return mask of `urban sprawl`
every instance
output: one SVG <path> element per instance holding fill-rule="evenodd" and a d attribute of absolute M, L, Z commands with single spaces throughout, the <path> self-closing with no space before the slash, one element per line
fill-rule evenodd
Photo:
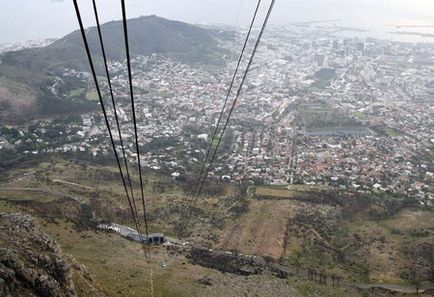
<path fill-rule="evenodd" d="M 244 181 L 274 185 L 303 184 L 330 186 L 349 191 L 400 193 L 420 199 L 421 203 L 433 203 L 434 168 L 433 164 L 434 128 L 434 45 L 426 43 L 415 44 L 369 39 L 335 37 L 331 28 L 289 27 L 275 27 L 266 32 L 218 152 L 218 157 L 210 171 L 210 178 L 236 183 Z M 242 33 L 239 41 L 223 45 L 234 55 L 225 66 L 187 65 L 160 55 L 136 57 L 133 62 L 136 105 L 142 164 L 148 168 L 178 178 L 200 170 L 224 101 L 242 42 Z M 34 155 L 75 153 L 94 158 L 110 155 L 110 146 L 104 121 L 100 112 L 82 114 L 78 119 L 64 120 L 60 119 L 42 120 L 25 128 L 11 128 L 0 136 L 0 149 Z M 132 164 L 136 162 L 127 73 L 124 64 L 111 61 L 110 65 L 127 157 Z M 62 83 L 72 78 L 89 82 L 89 91 L 86 95 L 91 101 L 96 99 L 90 74 L 67 69 L 55 79 L 50 89 L 54 95 L 66 97 L 75 95 L 58 93 Z M 106 82 L 102 82 L 106 100 L 106 108 L 111 111 Z M 224 122 L 236 93 L 234 88 L 223 118 Z M 114 113 L 110 112 L 112 127 L 115 131 Z M 235 87 L 241 79 L 241 72 L 237 77 Z M 213 150 L 218 145 L 215 139 L 212 144 Z"/>

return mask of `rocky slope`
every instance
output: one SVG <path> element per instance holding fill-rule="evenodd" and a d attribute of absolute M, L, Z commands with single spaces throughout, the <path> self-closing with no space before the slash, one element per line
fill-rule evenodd
<path fill-rule="evenodd" d="M 29 216 L 18 213 L 14 214 L 10 214 L 0 213 L 0 296 L 43 296 L 58 297 L 77 296 L 76 289 L 73 279 L 78 277 L 85 280 L 84 282 L 80 281 L 81 284 L 85 283 L 86 288 L 80 288 L 80 292 L 89 292 L 88 296 L 105 296 L 92 283 L 92 279 L 85 273 L 85 268 L 73 262 L 76 262 L 64 256 L 60 248 L 56 242 L 48 236 L 40 231 L 34 220 Z"/>

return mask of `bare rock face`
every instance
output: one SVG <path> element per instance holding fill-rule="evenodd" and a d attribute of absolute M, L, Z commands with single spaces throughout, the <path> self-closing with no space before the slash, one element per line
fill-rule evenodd
<path fill-rule="evenodd" d="M 33 219 L 29 216 L 18 213 L 16 214 L 10 214 L 0 213 L 0 296 L 32 296 L 63 297 L 76 296 L 74 285 L 71 278 L 70 265 L 65 259 L 59 246 L 48 236 L 39 231 Z"/>
<path fill-rule="evenodd" d="M 256 275 L 268 273 L 278 278 L 286 279 L 291 274 L 284 267 L 258 256 L 259 257 L 244 256 L 222 251 L 217 251 L 201 248 L 192 248 L 190 254 L 187 256 L 193 264 L 197 264 L 206 267 L 218 270 L 222 272 L 245 276 Z"/>
<path fill-rule="evenodd" d="M 257 262 L 252 259 L 243 257 L 239 257 L 235 255 L 225 253 L 201 248 L 193 248 L 190 253 L 189 257 L 192 263 L 201 265 L 202 266 L 215 269 L 224 272 L 247 276 L 262 273 L 263 269 L 263 265 L 258 264 Z"/>

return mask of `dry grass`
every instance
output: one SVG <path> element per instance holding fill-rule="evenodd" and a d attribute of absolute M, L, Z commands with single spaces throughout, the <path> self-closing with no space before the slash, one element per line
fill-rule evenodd
<path fill-rule="evenodd" d="M 276 259 L 280 257 L 284 251 L 284 238 L 287 222 L 289 218 L 293 213 L 293 202 L 285 200 L 267 201 L 260 201 L 252 200 L 249 205 L 250 211 L 243 215 L 232 225 L 227 228 L 223 233 L 221 237 L 220 244 L 221 248 L 225 250 L 230 250 L 234 249 L 246 254 L 271 256 Z"/>
<path fill-rule="evenodd" d="M 36 97 L 33 91 L 29 87 L 24 84 L 9 80 L 4 77 L 0 79 L 0 102 L 6 101 L 10 104 L 11 108 L 15 110 L 19 110 L 22 108 L 28 108 L 35 105 L 36 101 Z"/>
<path fill-rule="evenodd" d="M 426 228 L 430 228 L 434 229 L 434 213 L 431 211 L 416 210 L 406 209 L 393 218 L 384 222 L 385 226 L 389 228 L 406 231 L 408 230 Z"/>

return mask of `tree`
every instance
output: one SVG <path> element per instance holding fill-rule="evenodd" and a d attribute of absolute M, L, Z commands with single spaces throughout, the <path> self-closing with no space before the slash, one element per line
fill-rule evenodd
<path fill-rule="evenodd" d="M 326 285 L 327 281 L 327 276 L 326 272 L 324 268 L 321 268 L 319 271 L 319 282 L 321 283 L 325 283 Z"/>
<path fill-rule="evenodd" d="M 335 273 L 331 273 L 330 275 L 331 283 L 332 281 L 332 286 L 334 286 L 337 280 L 337 277 Z"/>
<path fill-rule="evenodd" d="M 424 280 L 426 276 L 426 274 L 424 270 L 423 269 L 419 269 L 417 266 L 413 266 L 408 269 L 408 271 L 405 277 L 410 283 L 414 285 L 416 290 L 416 294 L 419 294 L 422 283 Z"/>
<path fill-rule="evenodd" d="M 313 268 L 309 267 L 308 269 L 307 267 L 307 271 L 308 277 L 310 280 L 314 280 L 314 277 L 315 273 Z"/>
<path fill-rule="evenodd" d="M 297 277 L 299 274 L 299 272 L 302 265 L 301 260 L 301 256 L 299 252 L 296 252 L 290 259 L 290 263 L 293 267 L 294 266 L 296 273 Z M 309 275 L 309 270 L 308 272 L 308 277 Z"/>

